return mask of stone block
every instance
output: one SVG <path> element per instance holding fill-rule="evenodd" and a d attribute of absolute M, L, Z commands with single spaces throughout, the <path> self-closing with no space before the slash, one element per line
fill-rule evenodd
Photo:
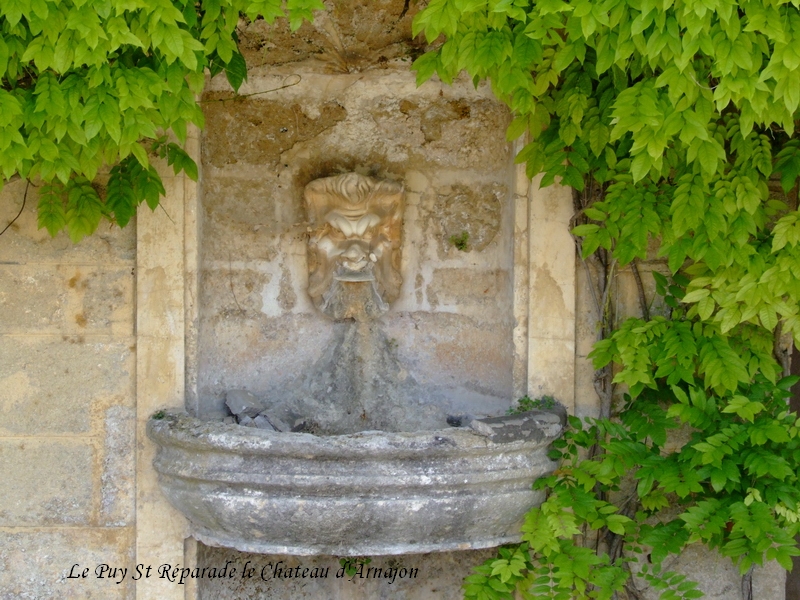
<path fill-rule="evenodd" d="M 243 269 L 221 266 L 217 268 L 207 268 L 202 271 L 200 287 L 200 301 L 201 319 L 241 319 L 245 317 L 253 318 L 263 311 L 265 287 L 271 282 L 272 274 L 260 272 L 254 269 Z"/>
<path fill-rule="evenodd" d="M 101 497 L 100 517 L 103 525 L 110 526 L 119 526 L 132 525 L 135 521 L 135 439 L 136 417 L 134 408 L 130 406 L 112 406 L 105 411 L 104 423 L 105 427 L 104 443 L 101 450 L 102 454 Z"/>
<path fill-rule="evenodd" d="M 349 69 L 359 70 L 399 58 L 406 60 L 412 49 L 419 47 L 422 41 L 411 36 L 411 21 L 421 7 L 413 4 L 405 6 L 403 0 L 376 0 L 368 6 L 358 2 L 343 2 L 332 5 L 328 10 L 315 16 L 315 23 L 303 23 L 296 32 L 291 32 L 287 19 L 276 19 L 273 25 L 260 19 L 239 28 L 239 46 L 251 69 L 263 65 L 270 65 L 274 68 L 303 61 L 315 63 L 318 68 L 332 68 L 345 72 Z"/>
<path fill-rule="evenodd" d="M 11 530 L 0 530 L 0 599 L 31 599 L 132 600 L 135 595 L 135 583 L 131 580 L 134 561 L 133 543 L 134 535 L 132 528 L 97 529 L 72 527 L 31 531 Z M 121 573 L 114 579 L 95 577 L 95 568 L 102 564 L 129 568 L 125 578 L 119 584 Z M 68 579 L 71 568 L 77 563 L 80 569 L 89 568 L 88 578 Z"/>
<path fill-rule="evenodd" d="M 22 439 L 0 439 L 0 491 L 0 527 L 41 526 L 66 524 L 75 525 L 90 525 L 94 515 L 93 494 L 95 475 L 94 451 L 90 442 L 81 441 Z"/>
<path fill-rule="evenodd" d="M 256 98 L 233 101 L 234 96 L 228 93 L 210 92 L 204 96 L 205 104 L 206 127 L 203 147 L 203 162 L 218 168 L 233 164 L 274 165 L 279 161 L 282 153 L 299 143 L 312 139 L 347 117 L 347 110 L 334 99 L 324 103 L 313 112 L 299 104 L 290 104 L 277 100 Z"/>
<path fill-rule="evenodd" d="M 100 334 L 131 335 L 133 331 L 133 277 L 130 265 L 113 268 L 61 265 L 0 265 L 0 333 Z"/>
<path fill-rule="evenodd" d="M 253 394 L 245 390 L 239 389 L 229 390 L 226 394 L 226 403 L 232 414 L 239 416 L 247 416 L 254 419 L 265 407 L 263 403 Z"/>
<path fill-rule="evenodd" d="M 292 314 L 273 319 L 264 315 L 252 319 L 231 317 L 201 321 L 201 334 L 198 346 L 198 385 L 199 395 L 203 400 L 201 411 L 209 410 L 222 416 L 228 412 L 224 407 L 224 392 L 234 388 L 247 388 L 260 397 L 269 397 L 272 392 L 303 375 L 319 357 L 331 336 L 329 323 L 322 315 Z"/>
<path fill-rule="evenodd" d="M 482 271 L 466 268 L 440 268 L 433 271 L 431 281 L 426 290 L 427 297 L 432 306 L 440 310 L 469 315 L 478 324 L 483 325 L 509 319 L 511 312 L 512 290 L 509 272 L 501 269 Z"/>
<path fill-rule="evenodd" d="M 532 398 L 536 398 L 546 395 L 551 395 L 564 404 L 570 413 L 574 413 L 574 401 L 575 345 L 573 339 L 555 339 L 533 337 L 530 337 L 528 377 L 528 395 Z"/>
<path fill-rule="evenodd" d="M 390 315 L 386 322 L 386 335 L 396 343 L 399 361 L 406 366 L 411 376 L 424 385 L 431 385 L 444 389 L 448 397 L 466 397 L 474 393 L 488 401 L 492 397 L 505 399 L 504 410 L 511 404 L 512 380 L 513 346 L 511 338 L 512 323 L 495 322 L 480 324 L 470 317 L 456 314 L 419 312 L 407 314 Z M 470 409 L 465 406 L 458 410 L 454 405 L 453 410 L 485 415 L 486 411 L 477 406 Z"/>
<path fill-rule="evenodd" d="M 135 339 L 131 338 L 64 336 L 34 336 L 0 335 L 0 409 L 0 435 L 67 434 L 90 432 L 95 411 L 109 405 L 131 405 L 133 401 Z"/>
<path fill-rule="evenodd" d="M 773 600 L 793 600 L 797 597 L 792 595 L 786 588 L 787 571 L 775 561 L 770 561 L 762 567 L 755 567 L 753 574 L 752 581 L 753 599 L 766 598 Z"/>
<path fill-rule="evenodd" d="M 210 175 L 203 181 L 204 193 L 207 199 L 203 206 L 204 211 L 203 218 L 204 235 L 214 237 L 218 242 L 204 249 L 204 259 L 226 261 L 230 259 L 240 260 L 245 256 L 252 260 L 260 259 L 272 260 L 275 250 L 264 240 L 293 232 L 295 227 L 306 220 L 302 203 L 302 187 L 299 183 L 286 180 L 273 173 L 266 173 L 260 165 L 244 169 L 238 176 Z M 300 231 L 306 231 L 302 225 Z"/>

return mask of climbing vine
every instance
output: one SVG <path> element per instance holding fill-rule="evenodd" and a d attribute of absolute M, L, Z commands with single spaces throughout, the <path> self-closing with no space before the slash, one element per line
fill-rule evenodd
<path fill-rule="evenodd" d="M 203 114 L 195 98 L 204 86 L 206 68 L 214 75 L 224 71 L 234 90 L 246 79 L 246 64 L 237 47 L 235 31 L 240 15 L 272 21 L 287 16 L 293 31 L 312 18 L 313 10 L 325 8 L 320 0 L 140 0 L 2 0 L 0 6 L 0 185 L 15 177 L 39 181 L 38 221 L 52 236 L 65 228 L 74 242 L 95 231 L 102 218 L 125 227 L 143 201 L 154 210 L 165 191 L 160 176 L 150 162 L 151 153 L 167 160 L 170 166 L 196 180 L 198 168 L 178 143 L 167 140 L 166 134 L 173 134 L 180 144 L 185 143 L 189 125 L 203 126 Z M 106 194 L 102 199 L 91 182 L 103 167 L 111 167 Z"/>
<path fill-rule="evenodd" d="M 782 335 L 800 342 L 800 214 L 796 209 L 796 183 L 800 170 L 800 141 L 795 134 L 800 104 L 800 2 L 794 1 L 669 0 L 434 0 L 415 18 L 414 29 L 435 46 L 413 64 L 420 83 L 435 74 L 448 83 L 464 70 L 477 82 L 485 79 L 514 113 L 507 139 L 527 138 L 517 158 L 544 187 L 559 179 L 576 190 L 575 234 L 584 260 L 600 266 L 598 315 L 602 332 L 590 357 L 624 394 L 599 386 L 604 406 L 599 419 L 570 419 L 571 428 L 552 452 L 561 467 L 536 485 L 548 491 L 547 501 L 527 515 L 521 546 L 506 548 L 466 580 L 467 598 L 510 598 L 516 589 L 529 598 L 637 598 L 637 583 L 648 581 L 665 599 L 701 597 L 696 584 L 663 569 L 664 559 L 691 544 L 704 544 L 733 559 L 745 576 L 766 558 L 790 569 L 800 520 L 800 431 L 797 416 L 787 411 L 787 390 L 797 379 L 783 377 Z M 644 317 L 615 322 L 606 302 L 615 270 L 630 268 L 636 278 Z M 659 257 L 664 261 L 654 274 L 659 307 L 651 317 L 637 262 Z"/>

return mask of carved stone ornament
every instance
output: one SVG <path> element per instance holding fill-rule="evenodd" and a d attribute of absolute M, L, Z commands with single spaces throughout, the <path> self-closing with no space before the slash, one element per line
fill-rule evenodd
<path fill-rule="evenodd" d="M 400 183 L 363 176 L 356 173 L 349 173 L 315 180 L 306 186 L 304 194 L 312 230 L 308 242 L 309 284 L 308 292 L 315 305 L 324 313 L 336 319 L 348 318 L 373 317 L 386 311 L 388 307 L 399 295 L 402 279 L 399 271 L 404 190 Z"/>

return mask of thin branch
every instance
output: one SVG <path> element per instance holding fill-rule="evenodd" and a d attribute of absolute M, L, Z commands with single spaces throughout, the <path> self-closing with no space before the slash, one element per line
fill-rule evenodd
<path fill-rule="evenodd" d="M 748 569 L 748 571 L 742 576 L 741 585 L 742 600 L 753 600 L 753 595 L 752 578 L 754 569 L 754 565 Z"/>
<path fill-rule="evenodd" d="M 650 317 L 649 308 L 647 304 L 645 292 L 638 266 L 638 259 L 634 259 L 630 266 L 636 283 L 640 308 L 645 321 L 649 321 Z"/>
<path fill-rule="evenodd" d="M 394 23 L 396 23 L 403 19 L 403 18 L 407 13 L 410 7 L 410 0 L 405 0 L 403 8 L 396 22 Z"/>
<path fill-rule="evenodd" d="M 1 232 L 0 230 L 0 236 L 4 234 L 18 219 L 21 215 L 24 210 L 30 185 L 30 181 L 27 181 L 24 193 L 22 205 L 17 214 L 5 227 Z"/>
<path fill-rule="evenodd" d="M 254 92 L 246 94 L 236 94 L 235 96 L 228 98 L 223 98 L 204 100 L 198 101 L 202 103 L 221 102 L 232 101 L 240 99 L 279 91 L 297 85 L 302 81 L 302 77 L 298 74 L 293 74 L 284 78 L 283 83 L 280 87 L 262 91 Z M 289 83 L 285 82 L 293 77 L 297 77 L 296 81 Z"/>
<path fill-rule="evenodd" d="M 602 310 L 595 287 L 592 282 L 592 275 L 586 259 L 583 258 L 582 253 L 582 245 L 580 241 L 577 237 L 573 236 L 580 259 L 586 272 L 587 282 L 589 285 L 593 301 L 597 314 L 598 321 L 602 320 Z"/>
<path fill-rule="evenodd" d="M 159 203 L 158 207 L 161 208 L 164 213 L 173 225 L 175 225 L 175 221 L 174 221 L 166 210 L 160 202 Z"/>
<path fill-rule="evenodd" d="M 601 303 L 603 314 L 604 327 L 609 323 L 605 323 L 608 313 L 608 303 L 610 300 L 610 291 L 615 269 L 617 264 L 617 260 L 613 259 L 609 267 L 607 275 Z"/>

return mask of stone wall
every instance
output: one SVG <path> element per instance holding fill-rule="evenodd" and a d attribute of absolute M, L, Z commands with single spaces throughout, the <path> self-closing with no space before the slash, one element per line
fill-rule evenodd
<path fill-rule="evenodd" d="M 234 101 L 222 81 L 214 80 L 204 97 L 207 126 L 203 139 L 203 214 L 198 373 L 199 406 L 207 414 L 220 413 L 225 389 L 245 388 L 261 396 L 279 394 L 309 370 L 331 336 L 330 320 L 313 307 L 307 293 L 307 218 L 303 201 L 303 187 L 313 179 L 351 171 L 404 182 L 406 189 L 401 271 L 404 279 L 400 297 L 384 320 L 387 335 L 395 342 L 400 359 L 418 382 L 456 404 L 456 412 L 500 412 L 508 406 L 512 393 L 513 174 L 510 146 L 504 140 L 508 111 L 483 88 L 476 92 L 468 81 L 449 86 L 432 82 L 417 88 L 412 73 L 403 64 L 363 73 L 331 75 L 297 67 L 297 84 L 281 91 Z M 252 73 L 245 94 L 279 87 L 286 74 Z"/>
<path fill-rule="evenodd" d="M 202 416 L 221 415 L 224 390 L 237 386 L 266 396 L 292 385 L 315 360 L 330 334 L 327 320 L 315 310 L 305 291 L 307 218 L 302 201 L 302 187 L 315 178 L 350 170 L 404 182 L 407 191 L 402 268 L 404 288 L 384 322 L 400 357 L 420 384 L 467 409 L 498 412 L 522 395 L 555 395 L 579 416 L 597 415 L 598 405 L 588 353 L 596 336 L 596 318 L 584 267 L 576 259 L 568 224 L 573 211 L 571 191 L 557 186 L 541 191 L 512 160 L 514 149 L 503 138 L 509 114 L 485 86 L 476 90 L 464 79 L 449 87 L 432 81 L 417 89 L 407 64 L 420 50 L 408 32 L 416 6 L 405 12 L 403 0 L 375 0 L 368 13 L 346 1 L 293 37 L 283 31 L 265 32 L 261 22 L 242 27 L 241 38 L 251 71 L 244 98 L 235 100 L 221 77 L 211 81 L 202 100 L 208 123 L 200 151 L 196 136 L 188 144 L 202 166 L 201 202 L 195 186 L 182 178 L 165 177 L 164 211 L 144 211 L 123 231 L 103 225 L 97 234 L 74 246 L 63 233 L 54 239 L 36 227 L 36 188 L 30 186 L 24 211 L 0 240 L 0 598 L 458 598 L 462 577 L 492 552 L 478 551 L 397 557 L 397 562 L 420 569 L 419 580 L 398 582 L 332 580 L 321 583 L 190 581 L 184 586 L 157 579 L 131 582 L 135 564 L 211 565 L 278 562 L 339 569 L 335 557 L 299 558 L 255 556 L 195 544 L 187 526 L 160 494 L 152 467 L 153 447 L 144 434 L 144 422 L 157 409 L 182 406 Z M 691 550 L 674 563 L 701 582 L 710 599 L 740 599 L 739 578 L 731 563 Z M 75 563 L 93 569 L 102 562 L 130 569 L 121 585 L 105 579 L 67 580 Z M 615 279 L 618 315 L 636 314 L 638 300 L 631 273 L 623 269 Z M 782 574 L 773 567 L 755 572 L 755 598 L 782 599 Z M 15 218 L 27 186 L 18 180 L 0 192 L 0 227 Z M 389 566 L 395 558 L 374 558 L 375 566 Z M 660 264 L 644 263 L 645 274 Z"/>
<path fill-rule="evenodd" d="M 135 514 L 134 503 L 135 378 L 134 281 L 136 227 L 121 230 L 103 225 L 95 235 L 74 246 L 63 232 L 53 240 L 36 222 L 37 189 L 29 185 L 23 213 L 0 238 L 0 487 L 0 598 L 133 598 L 135 589 L 130 581 L 111 587 L 101 580 L 90 579 L 77 588 L 64 579 L 72 564 L 130 564 L 134 559 Z M 19 181 L 7 185 L 0 194 L 0 222 L 4 228 L 21 209 L 27 183 Z"/>

